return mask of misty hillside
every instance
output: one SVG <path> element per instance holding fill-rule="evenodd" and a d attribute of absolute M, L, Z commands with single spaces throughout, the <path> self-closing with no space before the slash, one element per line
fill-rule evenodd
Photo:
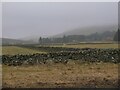
<path fill-rule="evenodd" d="M 14 39 L 2 38 L 0 38 L 0 46 L 1 44 L 6 45 L 7 45 L 11 44 L 9 45 L 14 44 L 30 44 L 34 43 L 29 41 L 25 41 Z"/>
<path fill-rule="evenodd" d="M 40 35 L 34 35 L 32 36 L 24 37 L 19 39 L 19 40 L 32 42 L 37 43 L 38 43 L 38 42 Z"/>
<path fill-rule="evenodd" d="M 65 32 L 52 36 L 50 37 L 63 37 L 64 35 L 68 36 L 69 35 L 89 35 L 93 33 L 97 33 L 95 32 L 100 33 L 102 33 L 108 31 L 117 31 L 118 27 L 113 25 L 111 26 L 112 25 L 108 26 L 101 26 L 87 27 L 75 29 Z"/>
<path fill-rule="evenodd" d="M 72 35 L 89 35 L 93 34 L 97 32 L 97 33 L 102 34 L 100 35 L 104 38 L 102 39 L 112 39 L 114 34 L 115 34 L 116 30 L 117 32 L 118 27 L 114 25 L 111 25 L 107 26 L 101 26 L 87 27 L 77 29 L 71 30 L 58 34 L 48 37 L 49 38 L 54 38 L 63 37 L 65 34 L 65 36 Z M 38 43 L 39 37 L 41 36 L 37 35 L 33 36 L 35 35 L 31 36 L 30 36 L 22 38 L 19 40 L 24 40 L 32 42 Z"/>
<path fill-rule="evenodd" d="M 39 40 L 39 43 L 42 44 L 57 43 L 73 43 L 88 42 L 92 42 L 96 41 L 94 42 L 101 41 L 99 42 L 109 41 L 113 41 L 114 37 L 116 33 L 116 31 L 105 31 L 101 33 L 96 32 L 89 35 L 64 35 L 63 37 L 49 38 L 42 38 L 42 36 Z"/>
<path fill-rule="evenodd" d="M 114 31 L 116 30 L 112 31 L 108 30 L 110 31 L 104 31 L 97 33 L 99 32 L 95 32 L 87 35 L 83 34 L 85 35 L 65 35 L 65 33 L 63 37 L 59 37 L 58 39 L 58 37 L 50 38 L 42 38 L 42 43 L 65 43 L 78 42 L 82 42 L 86 41 L 84 42 L 93 41 L 112 41 L 115 35 L 116 31 Z M 33 38 L 31 36 L 31 39 L 29 38 L 23 40 L 13 39 L 4 38 L 0 38 L 0 44 L 6 45 L 17 44 L 33 44 L 38 43 L 39 37 L 41 36 L 37 36 Z"/>

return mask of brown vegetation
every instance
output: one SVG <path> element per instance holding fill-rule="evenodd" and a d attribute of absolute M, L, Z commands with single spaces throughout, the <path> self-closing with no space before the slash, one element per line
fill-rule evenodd
<path fill-rule="evenodd" d="M 3 87 L 21 88 L 62 88 L 60 87 L 64 88 L 68 87 L 73 88 L 77 87 L 81 88 L 92 87 L 96 87 L 101 88 L 101 87 L 105 88 L 109 87 L 118 87 L 118 64 L 108 63 L 86 63 L 74 61 L 70 61 L 69 63 L 65 65 L 63 64 L 57 63 L 59 64 L 52 64 L 52 63 L 33 66 L 16 66 L 18 67 L 10 66 L 3 66 Z"/>

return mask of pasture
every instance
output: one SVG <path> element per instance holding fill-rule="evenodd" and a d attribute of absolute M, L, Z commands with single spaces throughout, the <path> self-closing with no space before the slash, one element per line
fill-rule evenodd
<path fill-rule="evenodd" d="M 92 88 L 113 88 L 118 87 L 118 66 L 117 64 L 109 63 L 93 63 L 89 64 L 85 63 L 79 63 L 70 61 L 67 65 L 61 64 L 50 64 L 31 66 L 20 66 L 16 67 L 12 66 L 3 66 L 3 87 L 5 87 L 10 88 L 8 87 L 17 88 L 62 88 L 60 87 L 67 88 L 83 88 L 87 87 Z"/>
<path fill-rule="evenodd" d="M 16 46 L 3 46 L 2 49 L 2 55 L 10 55 L 23 54 L 28 54 L 41 53 L 46 53 L 44 52 L 43 52 L 31 49 L 27 48 L 24 48 Z"/>
<path fill-rule="evenodd" d="M 28 65 L 14 66 L 2 65 L 2 84 L 4 88 L 87 88 L 85 87 L 94 88 L 113 88 L 118 87 L 118 67 L 119 63 L 105 62 L 82 62 L 82 60 L 74 60 L 70 59 L 66 64 L 62 63 L 55 63 L 50 61 L 46 63 L 37 64 L 33 65 Z M 56 52 L 60 52 L 64 50 L 69 53 L 69 52 L 65 50 L 69 50 L 69 48 L 75 48 L 73 50 L 73 54 L 77 49 L 76 48 L 80 48 L 78 50 L 81 48 L 98 48 L 102 49 L 109 48 L 116 49 L 118 48 L 118 44 L 79 44 L 75 45 L 47 45 L 47 48 L 42 48 L 42 46 L 38 45 L 30 46 L 32 47 L 22 46 L 3 46 L 2 49 L 2 55 L 15 55 L 20 54 L 24 55 L 28 54 L 31 55 L 36 53 L 41 54 L 47 54 L 52 50 L 54 51 L 50 53 L 54 53 L 55 57 L 57 55 Z M 49 50 L 49 47 L 57 47 L 55 48 L 50 48 Z M 72 54 L 73 58 L 75 58 L 74 56 L 76 55 Z M 58 47 L 64 47 L 62 48 L 56 48 Z M 49 55 L 46 57 L 50 57 Z"/>

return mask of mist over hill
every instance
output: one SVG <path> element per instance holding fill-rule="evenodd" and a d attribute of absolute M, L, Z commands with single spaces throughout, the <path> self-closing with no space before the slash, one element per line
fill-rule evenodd
<path fill-rule="evenodd" d="M 32 42 L 37 43 L 38 43 L 38 41 L 40 37 L 40 35 L 31 35 L 33 36 L 28 36 L 21 38 L 19 38 L 19 40 Z"/>
<path fill-rule="evenodd" d="M 88 42 L 103 42 L 114 41 L 114 37 L 116 32 L 114 31 L 105 31 L 101 33 L 96 32 L 88 35 L 66 35 L 68 36 L 64 35 L 63 37 L 45 38 L 40 37 L 39 42 L 41 44 L 57 43 L 73 43 Z"/>
<path fill-rule="evenodd" d="M 7 44 L 34 44 L 39 43 L 39 39 L 41 36 L 44 42 L 45 43 L 63 43 L 68 42 L 66 43 L 70 42 L 69 43 L 73 42 L 71 43 L 76 42 L 85 42 L 100 41 L 112 41 L 116 32 L 118 29 L 119 28 L 115 25 L 108 25 L 106 26 L 99 26 L 89 27 L 79 28 L 66 31 L 68 32 L 59 33 L 55 35 L 51 36 L 42 36 L 38 34 L 39 35 L 33 35 L 26 37 L 28 36 L 21 38 L 16 39 L 4 38 L 0 38 L 0 44 L 6 45 Z M 64 40 L 65 39 L 67 40 Z"/>
<path fill-rule="evenodd" d="M 64 35 L 68 36 L 69 35 L 89 35 L 93 33 L 94 33 L 98 32 L 96 33 L 102 33 L 106 31 L 117 31 L 118 28 L 117 25 L 109 25 L 105 26 L 93 26 L 89 27 L 79 28 L 67 31 L 68 32 L 64 32 L 50 37 L 63 37 Z"/>
<path fill-rule="evenodd" d="M 106 26 L 95 26 L 80 28 L 69 30 L 67 32 L 59 33 L 55 35 L 51 36 L 46 36 L 34 35 L 26 37 L 20 38 L 20 40 L 28 41 L 38 43 L 38 41 L 40 37 L 45 38 L 59 38 L 64 36 L 75 35 L 91 35 L 97 33 L 101 35 L 102 38 L 103 36 L 103 39 L 107 40 L 108 39 L 112 40 L 114 35 L 118 28 L 116 25 L 108 25 Z"/>

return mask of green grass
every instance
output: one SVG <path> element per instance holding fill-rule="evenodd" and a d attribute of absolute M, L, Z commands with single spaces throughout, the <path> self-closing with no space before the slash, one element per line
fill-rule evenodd
<path fill-rule="evenodd" d="M 26 48 L 19 47 L 15 46 L 3 46 L 2 49 L 2 55 L 6 55 L 6 54 L 10 55 L 21 54 L 28 54 L 41 53 L 45 53 L 47 52 L 42 52 L 37 50 Z"/>
<path fill-rule="evenodd" d="M 59 47 L 74 48 L 118 48 L 118 44 L 116 43 L 108 43 L 110 44 L 106 43 L 97 43 L 93 44 L 95 43 L 92 44 L 88 43 L 90 44 L 82 43 L 80 44 L 67 44 L 61 45 L 63 44 L 53 45 L 48 45 L 46 46 L 55 47 Z M 3 55 L 10 54 L 8 55 L 22 54 L 26 54 L 41 53 L 47 53 L 44 51 L 39 51 L 34 49 L 26 48 L 19 47 L 15 46 L 2 46 L 2 53 Z M 1 51 L 1 47 L 0 50 Z M 0 54 L 1 56 L 1 53 Z"/>

